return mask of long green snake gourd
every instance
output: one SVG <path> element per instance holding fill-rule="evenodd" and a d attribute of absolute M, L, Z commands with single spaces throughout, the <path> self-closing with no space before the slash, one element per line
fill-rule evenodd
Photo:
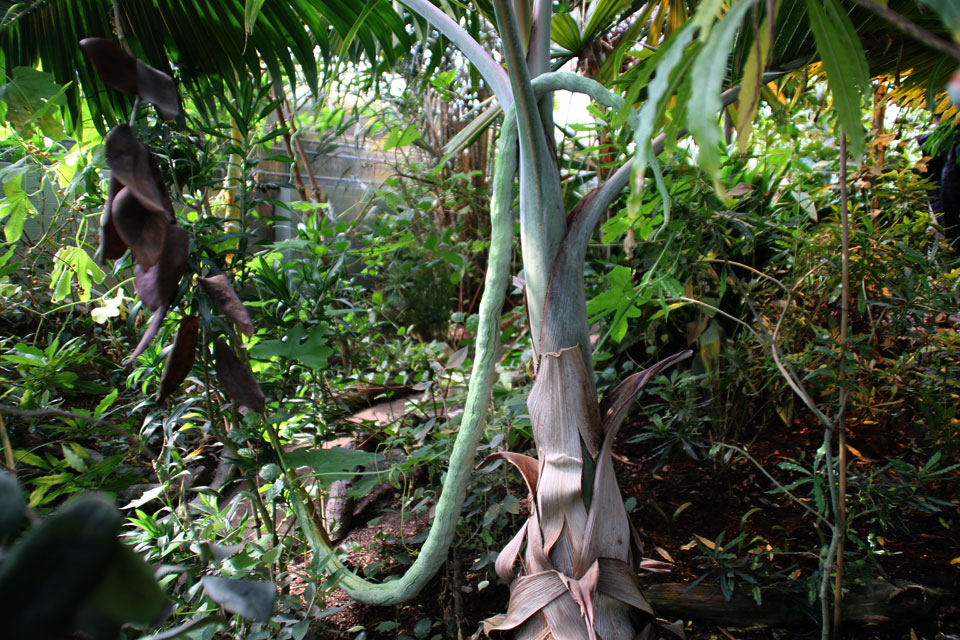
<path fill-rule="evenodd" d="M 391 605 L 412 599 L 441 567 L 452 542 L 474 464 L 477 446 L 482 435 L 499 354 L 500 316 L 509 280 L 513 238 L 512 204 L 514 199 L 514 178 L 517 172 L 517 151 L 518 137 L 515 110 L 512 104 L 506 111 L 499 136 L 490 207 L 491 235 L 485 284 L 479 308 L 479 321 L 475 356 L 462 420 L 450 456 L 448 469 L 428 535 L 414 562 L 400 578 L 381 583 L 370 582 L 344 566 L 324 532 L 320 530 L 306 502 L 306 494 L 297 484 L 290 494 L 291 504 L 314 555 L 314 569 L 339 573 L 341 586 L 356 600 L 370 605 Z M 547 92 L 561 90 L 584 93 L 605 106 L 620 110 L 623 104 L 621 98 L 593 80 L 568 72 L 552 72 L 531 80 L 537 97 Z"/>

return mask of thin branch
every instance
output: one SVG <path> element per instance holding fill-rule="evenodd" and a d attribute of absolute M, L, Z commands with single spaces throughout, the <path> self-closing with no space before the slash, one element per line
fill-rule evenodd
<path fill-rule="evenodd" d="M 840 534 L 837 547 L 834 604 L 833 637 L 838 639 L 842 598 L 843 558 L 845 543 L 847 522 L 846 505 L 846 412 L 849 387 L 842 383 L 840 390 L 840 396 L 837 420 L 838 442 L 838 493 L 837 528 Z M 849 328 L 850 284 L 850 248 L 849 235 L 850 229 L 847 184 L 847 150 L 846 137 L 841 129 L 840 142 L 840 194 L 841 216 L 841 310 L 840 333 L 840 378 L 844 383 L 848 382 L 844 367 L 845 363 Z"/>
<path fill-rule="evenodd" d="M 891 23 L 906 34 L 939 52 L 960 60 L 960 46 L 949 41 L 943 39 L 921 27 L 898 13 L 874 0 L 853 0 L 855 2 Z"/>

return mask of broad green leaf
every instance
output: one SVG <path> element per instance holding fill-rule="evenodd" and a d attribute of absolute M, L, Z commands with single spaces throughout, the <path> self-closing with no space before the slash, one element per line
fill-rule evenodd
<path fill-rule="evenodd" d="M 952 31 L 955 39 L 960 40 L 960 3 L 955 0 L 919 0 L 925 5 L 929 7 L 937 13 L 943 21 L 945 25 Z"/>
<path fill-rule="evenodd" d="M 122 507 L 124 510 L 131 509 L 135 509 L 159 497 L 164 492 L 164 486 L 162 484 L 143 493 L 140 498 L 134 500 Z"/>
<path fill-rule="evenodd" d="M 690 78 L 692 91 L 687 104 L 687 117 L 688 127 L 699 148 L 698 160 L 701 169 L 714 183 L 715 189 L 723 196 L 724 188 L 719 182 L 720 156 L 719 149 L 724 139 L 717 119 L 723 107 L 720 96 L 722 84 L 726 76 L 727 62 L 733 39 L 746 13 L 754 4 L 756 0 L 744 0 L 733 7 L 712 30 L 693 65 Z"/>
<path fill-rule="evenodd" d="M 28 137 L 34 135 L 36 128 L 40 128 L 43 134 L 57 141 L 63 140 L 66 136 L 61 123 L 57 117 L 57 107 L 64 103 L 64 96 L 67 86 L 61 86 L 56 83 L 52 74 L 40 71 L 34 68 L 21 66 L 14 69 L 12 79 L 7 84 L 0 86 L 0 99 L 7 104 L 6 119 L 21 136 Z"/>
<path fill-rule="evenodd" d="M 0 219 L 6 218 L 4 225 L 4 236 L 7 242 L 17 242 L 21 237 L 27 214 L 36 215 L 37 212 L 27 193 L 23 191 L 21 184 L 22 180 L 22 172 L 17 171 L 3 184 L 5 196 L 0 203 Z"/>
<path fill-rule="evenodd" d="M 61 247 L 55 256 L 55 265 L 51 277 L 50 287 L 53 291 L 52 301 L 56 302 L 64 299 L 69 295 L 74 277 L 76 278 L 78 289 L 78 300 L 87 301 L 91 299 L 92 283 L 101 284 L 106 276 L 102 270 L 82 247 Z"/>
<path fill-rule="evenodd" d="M 380 457 L 375 454 L 360 450 L 333 447 L 328 449 L 297 449 L 284 455 L 284 461 L 289 468 L 309 467 L 317 476 L 325 481 L 345 480 L 353 477 L 355 468 L 372 464 Z"/>
<path fill-rule="evenodd" d="M 64 458 L 69 466 L 76 471 L 83 472 L 87 470 L 87 466 L 86 463 L 81 455 L 74 447 L 80 447 L 84 454 L 87 452 L 75 443 L 71 443 L 67 444 L 61 443 L 61 447 Z"/>
<path fill-rule="evenodd" d="M 639 111 L 634 136 L 636 147 L 636 158 L 634 166 L 636 176 L 642 176 L 649 162 L 650 144 L 661 110 L 661 105 L 668 96 L 671 83 L 671 75 L 681 62 L 686 45 L 691 41 L 694 31 L 693 24 L 688 24 L 672 36 L 668 42 L 663 45 L 664 52 L 656 65 L 655 74 L 647 87 L 647 100 Z"/>
<path fill-rule="evenodd" d="M 620 12 L 631 4 L 626 0 L 595 0 L 591 5 L 587 12 L 586 24 L 584 30 L 583 40 L 587 42 L 592 42 L 603 32 L 613 26 L 615 20 Z"/>
<path fill-rule="evenodd" d="M 205 594 L 226 610 L 252 620 L 267 621 L 272 616 L 277 594 L 277 588 L 274 583 L 243 579 L 236 579 L 211 576 L 204 576 L 201 580 Z"/>
<path fill-rule="evenodd" d="M 266 340 L 255 345 L 250 349 L 250 356 L 259 359 L 268 359 L 274 357 L 282 357 L 297 361 L 314 369 L 320 369 L 326 366 L 329 356 L 333 354 L 333 349 L 329 347 L 326 339 L 327 325 L 321 324 L 312 328 L 308 334 L 303 325 L 296 325 L 289 330 L 285 339 Z"/>
<path fill-rule="evenodd" d="M 768 60 L 771 44 L 771 20 L 775 23 L 782 0 L 775 2 L 773 15 L 766 15 L 759 27 L 758 37 L 751 48 L 745 67 L 736 109 L 737 117 L 736 127 L 737 131 L 737 145 L 741 154 L 745 154 L 748 150 L 753 121 L 759 105 L 761 79 Z"/>
<path fill-rule="evenodd" d="M 555 14 L 552 19 L 551 26 L 551 35 L 552 39 L 556 44 L 574 54 L 580 50 L 581 43 L 580 32 L 577 23 L 569 13 L 564 12 Z"/>
<path fill-rule="evenodd" d="M 845 13 L 835 4 L 835 0 L 807 0 L 808 15 L 818 51 L 826 71 L 827 82 L 833 97 L 833 107 L 839 124 L 848 138 L 851 156 L 859 161 L 864 149 L 865 133 L 861 112 L 863 89 L 869 85 L 869 77 L 865 75 L 866 64 L 863 51 L 858 40 L 851 41 L 850 35 L 854 30 Z M 830 6 L 829 12 L 824 8 L 825 4 Z"/>
<path fill-rule="evenodd" d="M 124 292 L 119 286 L 114 297 L 105 297 L 101 299 L 101 306 L 91 309 L 91 316 L 94 322 L 98 324 L 104 324 L 112 317 L 116 317 L 120 316 L 122 303 L 124 299 Z"/>

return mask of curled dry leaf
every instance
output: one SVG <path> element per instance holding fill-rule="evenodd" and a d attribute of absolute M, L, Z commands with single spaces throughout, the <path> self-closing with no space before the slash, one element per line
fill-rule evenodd
<path fill-rule="evenodd" d="M 190 373 L 196 357 L 196 349 L 199 331 L 199 318 L 193 314 L 182 318 L 174 343 L 166 358 L 156 401 L 162 405 L 165 401 L 181 384 Z"/>
<path fill-rule="evenodd" d="M 249 368 L 236 355 L 223 338 L 218 338 L 214 349 L 215 367 L 221 387 L 229 398 L 239 407 L 244 407 L 261 414 L 265 408 L 265 398 L 262 391 Z"/>
<path fill-rule="evenodd" d="M 132 56 L 110 40 L 95 37 L 82 39 L 79 43 L 82 49 L 92 62 L 103 80 L 109 87 L 130 95 L 135 95 L 156 105 L 164 120 L 173 120 L 181 113 L 175 84 L 169 75 Z"/>
<path fill-rule="evenodd" d="M 111 177 L 109 183 L 108 190 L 100 222 L 100 251 L 99 260 L 102 265 L 108 260 L 116 260 L 123 256 L 127 248 L 114 225 L 112 211 L 114 199 L 123 186 L 115 177 Z"/>
<path fill-rule="evenodd" d="M 538 463 L 536 459 L 526 455 L 508 451 L 501 451 L 489 455 L 484 462 L 496 458 L 501 458 L 512 464 L 522 474 L 531 495 L 536 495 L 539 470 Z"/>
<path fill-rule="evenodd" d="M 169 224 L 165 214 L 144 207 L 128 187 L 122 187 L 112 201 L 111 216 L 114 230 L 122 240 L 131 250 L 139 266 L 143 269 L 149 269 L 160 260 L 163 250 Z"/>
<path fill-rule="evenodd" d="M 169 309 L 169 304 L 163 304 L 156 309 L 146 330 L 140 341 L 129 358 L 124 363 L 125 366 L 132 366 L 138 356 L 144 352 L 158 332 Z"/>
<path fill-rule="evenodd" d="M 105 139 L 105 152 L 107 164 L 115 178 L 130 190 L 143 206 L 166 215 L 168 221 L 173 222 L 174 218 L 172 205 L 155 160 L 149 149 L 137 138 L 132 128 L 127 124 L 121 124 L 113 128 Z"/>
<path fill-rule="evenodd" d="M 251 319 L 247 311 L 225 275 L 219 274 L 205 278 L 198 278 L 200 285 L 214 302 L 219 310 L 236 323 L 239 329 L 248 337 L 252 336 L 253 328 Z"/>
<path fill-rule="evenodd" d="M 148 309 L 153 310 L 169 303 L 176 294 L 180 280 L 185 270 L 189 251 L 189 234 L 177 225 L 165 224 L 164 248 L 159 260 L 151 267 L 144 269 L 138 264 L 135 268 L 135 282 L 138 295 Z"/>

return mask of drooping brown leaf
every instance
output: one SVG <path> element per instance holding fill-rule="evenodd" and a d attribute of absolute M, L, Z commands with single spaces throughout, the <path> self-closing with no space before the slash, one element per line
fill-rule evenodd
<path fill-rule="evenodd" d="M 199 317 L 194 315 L 188 315 L 181 319 L 179 329 L 173 345 L 167 356 L 164 366 L 156 402 L 163 405 L 168 397 L 176 390 L 190 373 L 196 357 L 196 350 L 199 331 Z"/>
<path fill-rule="evenodd" d="M 144 352 L 159 331 L 168 312 L 169 306 L 167 303 L 161 305 L 156 309 L 146 330 L 140 341 L 129 358 L 124 363 L 125 366 L 132 366 L 138 356 Z"/>
<path fill-rule="evenodd" d="M 236 355 L 223 338 L 218 338 L 214 349 L 215 367 L 221 387 L 238 408 L 245 407 L 255 412 L 262 413 L 265 408 L 265 398 L 263 393 L 249 368 Z"/>
<path fill-rule="evenodd" d="M 599 558 L 598 561 L 600 570 L 597 591 L 631 606 L 652 616 L 654 615 L 652 608 L 640 590 L 639 582 L 636 572 L 627 564 L 617 560 L 606 558 Z"/>
<path fill-rule="evenodd" d="M 113 42 L 107 39 L 94 37 L 82 39 L 79 44 L 86 55 L 90 58 L 101 77 L 108 86 L 116 90 L 132 95 L 136 95 L 149 102 L 155 104 L 164 120 L 174 120 L 180 113 L 179 103 L 175 84 L 170 76 L 133 57 Z"/>
<path fill-rule="evenodd" d="M 490 630 L 505 631 L 515 628 L 540 611 L 554 600 L 567 593 L 567 588 L 557 571 L 547 571 L 520 577 L 510 587 L 510 599 L 507 615 Z M 575 604 L 570 600 L 571 605 Z"/>
<path fill-rule="evenodd" d="M 687 350 L 662 360 L 642 371 L 633 374 L 624 380 L 611 391 L 605 395 L 600 406 L 600 410 L 603 421 L 603 431 L 605 435 L 611 428 L 617 429 L 620 425 L 637 394 L 648 382 L 665 369 L 692 356 L 692 350 Z"/>
<path fill-rule="evenodd" d="M 512 464 L 522 475 L 531 495 L 536 495 L 539 469 L 538 461 L 536 459 L 526 455 L 508 451 L 501 451 L 489 455 L 484 462 L 496 458 L 501 458 Z"/>
<path fill-rule="evenodd" d="M 164 214 L 170 222 L 174 221 L 172 204 L 155 160 L 147 147 L 137 139 L 133 129 L 127 124 L 121 124 L 113 128 L 105 138 L 105 152 L 107 163 L 114 177 L 131 190 L 143 206 Z"/>
<path fill-rule="evenodd" d="M 252 321 L 247 311 L 225 275 L 219 274 L 205 278 L 198 278 L 200 285 L 213 301 L 221 312 L 235 322 L 242 333 L 249 337 L 253 335 L 253 328 Z"/>
<path fill-rule="evenodd" d="M 114 89 L 130 95 L 136 95 L 137 91 L 136 64 L 136 58 L 130 55 L 113 42 L 104 38 L 92 37 L 80 40 L 80 47 L 92 62 L 106 85 Z"/>
<path fill-rule="evenodd" d="M 516 575 L 513 568 L 518 558 L 524 541 L 526 537 L 527 526 L 521 527 L 508 544 L 499 553 L 495 562 L 495 571 L 500 579 L 509 586 L 516 577 Z"/>
<path fill-rule="evenodd" d="M 618 560 L 629 564 L 632 560 L 632 539 L 631 526 L 624 507 L 612 462 L 611 452 L 614 440 L 625 415 L 637 392 L 654 376 L 667 367 L 691 355 L 689 351 L 667 358 L 647 369 L 631 376 L 617 387 L 605 401 L 603 409 L 605 433 L 602 446 L 596 459 L 596 467 L 593 486 L 593 498 L 588 516 L 582 551 L 577 564 L 577 572 L 582 571 L 600 557 Z"/>
<path fill-rule="evenodd" d="M 131 250 L 139 266 L 145 270 L 155 265 L 161 258 L 167 234 L 167 227 L 170 226 L 165 214 L 144 207 L 128 187 L 122 187 L 112 202 L 111 216 L 114 229 L 121 239 Z"/>
<path fill-rule="evenodd" d="M 107 260 L 116 260 L 123 256 L 127 249 L 126 245 L 120 237 L 114 224 L 112 212 L 113 202 L 122 185 L 116 178 L 111 176 L 109 183 L 108 190 L 100 222 L 100 245 L 99 260 L 101 264 L 105 264 Z"/>
<path fill-rule="evenodd" d="M 134 269 L 136 289 L 140 298 L 148 309 L 153 310 L 169 303 L 177 292 L 180 280 L 185 270 L 189 251 L 189 234 L 178 225 L 166 224 L 165 231 L 164 249 L 158 261 L 148 269 L 143 269 L 138 265 Z"/>

